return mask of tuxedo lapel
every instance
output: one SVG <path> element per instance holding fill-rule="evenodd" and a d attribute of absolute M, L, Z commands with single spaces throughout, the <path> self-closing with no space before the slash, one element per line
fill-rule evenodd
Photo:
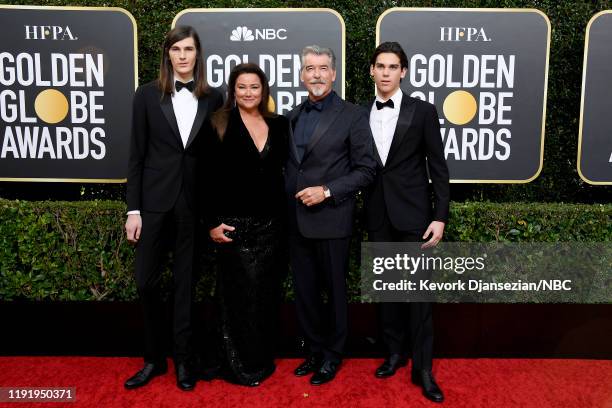
<path fill-rule="evenodd" d="M 385 166 L 384 165 L 381 158 L 376 146 L 376 142 L 374 140 L 373 143 L 375 156 L 375 159 L 377 163 L 381 168 Z M 371 114 L 373 106 L 376 100 L 375 98 L 374 98 L 367 108 L 368 108 L 368 119 Z"/>
<path fill-rule="evenodd" d="M 198 108 L 190 134 L 184 149 L 187 149 L 190 145 L 198 133 L 205 119 L 208 105 L 209 98 L 203 97 L 204 98 L 199 98 L 198 103 Z"/>
<path fill-rule="evenodd" d="M 292 156 L 296 163 L 300 163 L 298 156 L 297 149 L 294 136 L 294 131 L 298 118 L 302 111 L 305 103 L 302 103 L 293 110 L 290 115 L 289 143 L 290 152 Z"/>
<path fill-rule="evenodd" d="M 304 160 L 328 129 L 331 125 L 337 118 L 340 111 L 342 110 L 343 106 L 339 97 L 335 96 L 334 95 L 333 104 L 326 109 L 324 109 L 322 113 L 319 121 L 316 127 L 304 152 L 304 156 L 302 160 Z"/>
<path fill-rule="evenodd" d="M 394 134 L 386 162 L 387 166 L 390 162 L 394 154 L 399 148 L 413 119 L 415 109 L 416 105 L 412 99 L 404 93 L 402 99 L 399 115 Z"/>
<path fill-rule="evenodd" d="M 161 100 L 160 105 L 161 109 L 178 141 L 180 146 L 183 147 L 183 143 L 180 134 L 172 103 L 171 96 L 165 94 Z"/>

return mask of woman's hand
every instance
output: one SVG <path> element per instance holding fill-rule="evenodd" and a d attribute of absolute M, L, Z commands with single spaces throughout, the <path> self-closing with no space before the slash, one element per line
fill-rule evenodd
<path fill-rule="evenodd" d="M 226 243 L 234 241 L 225 235 L 225 232 L 230 231 L 230 232 L 235 230 L 235 227 L 231 226 L 221 223 L 220 225 L 210 230 L 209 234 L 212 240 L 217 243 Z"/>

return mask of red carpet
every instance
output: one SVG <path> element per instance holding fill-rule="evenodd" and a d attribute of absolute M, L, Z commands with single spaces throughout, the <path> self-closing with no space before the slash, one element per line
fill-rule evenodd
<path fill-rule="evenodd" d="M 586 408 L 593 407 L 612 408 L 612 361 L 578 360 L 474 359 L 453 359 L 437 360 L 434 369 L 438 382 L 445 393 L 446 401 L 441 405 L 428 402 L 421 395 L 419 389 L 408 382 L 408 370 L 404 367 L 392 378 L 384 380 L 375 379 L 372 374 L 380 360 L 352 359 L 345 361 L 337 377 L 332 383 L 317 387 L 309 386 L 308 377 L 298 379 L 291 374 L 299 360 L 278 360 L 275 374 L 256 389 L 228 384 L 220 380 L 199 383 L 193 392 L 182 392 L 176 388 L 173 372 L 155 379 L 143 389 L 127 391 L 123 388 L 124 379 L 141 367 L 141 358 L 43 357 L 0 357 L 0 387 L 76 387 L 76 403 L 0 403 L 0 407 L 18 408 L 23 407 L 127 407 L 131 408 L 182 407 L 330 407 L 334 408 L 349 407 L 489 407 Z"/>

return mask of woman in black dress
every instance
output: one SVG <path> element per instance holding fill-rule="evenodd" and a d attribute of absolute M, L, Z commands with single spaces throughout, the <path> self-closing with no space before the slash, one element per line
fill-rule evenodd
<path fill-rule="evenodd" d="M 222 372 L 228 380 L 243 385 L 256 386 L 275 370 L 273 355 L 275 340 L 275 324 L 278 311 L 281 273 L 286 265 L 283 247 L 283 215 L 285 211 L 285 202 L 282 172 L 288 150 L 288 120 L 269 111 L 269 87 L 267 77 L 256 64 L 247 63 L 236 66 L 230 74 L 228 82 L 228 98 L 222 109 L 213 115 L 212 123 L 214 143 L 209 143 L 207 180 L 209 199 L 204 209 L 210 237 L 217 245 L 218 276 L 217 281 L 217 293 L 221 308 L 222 358 Z"/>

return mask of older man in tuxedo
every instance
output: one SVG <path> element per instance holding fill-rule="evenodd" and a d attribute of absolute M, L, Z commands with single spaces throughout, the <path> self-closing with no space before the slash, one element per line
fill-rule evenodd
<path fill-rule="evenodd" d="M 319 385 L 333 380 L 340 364 L 347 333 L 346 275 L 348 267 L 349 244 L 352 228 L 356 193 L 373 181 L 375 162 L 373 156 L 372 139 L 365 110 L 341 99 L 332 89 L 336 76 L 335 55 L 331 49 L 314 45 L 303 48 L 301 56 L 301 79 L 308 92 L 308 99 L 290 112 L 291 131 L 290 150 L 285 175 L 287 197 L 289 206 L 290 260 L 295 290 L 297 314 L 308 347 L 308 357 L 295 371 L 295 375 L 302 376 L 312 373 L 310 384 Z M 326 304 L 322 301 L 320 289 L 326 289 L 328 299 Z"/>
<path fill-rule="evenodd" d="M 200 131 L 211 113 L 222 105 L 222 96 L 207 86 L 199 37 L 193 27 L 179 26 L 168 32 L 164 42 L 159 79 L 138 88 L 134 97 L 132 134 L 127 187 L 128 217 L 125 226 L 128 240 L 136 244 L 135 271 L 138 293 L 143 306 L 145 335 L 144 367 L 125 382 L 125 388 L 132 389 L 146 385 L 151 379 L 166 372 L 167 366 L 163 345 L 163 313 L 159 288 L 162 257 L 169 248 L 173 253 L 174 303 L 173 322 L 174 356 L 178 388 L 189 391 L 195 387 L 196 379 L 191 366 L 192 304 L 194 290 L 193 273 L 196 198 L 195 193 L 196 147 Z"/>

